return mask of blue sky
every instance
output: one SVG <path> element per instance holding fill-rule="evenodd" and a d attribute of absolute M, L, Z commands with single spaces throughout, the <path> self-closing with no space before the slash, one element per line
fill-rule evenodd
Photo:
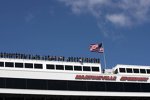
<path fill-rule="evenodd" d="M 92 43 L 98 43 L 103 42 L 105 48 L 105 52 L 108 69 L 118 64 L 150 65 L 150 44 L 149 46 L 150 40 L 150 0 L 0 0 L 0 52 L 17 52 L 31 54 L 52 55 L 61 56 L 88 57 L 92 57 L 101 58 L 101 62 L 103 62 L 103 54 L 94 53 L 89 51 L 89 45 Z"/>

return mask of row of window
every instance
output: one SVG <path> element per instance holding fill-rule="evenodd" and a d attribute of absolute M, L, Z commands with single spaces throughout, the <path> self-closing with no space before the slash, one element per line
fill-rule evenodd
<path fill-rule="evenodd" d="M 99 67 L 95 67 L 85 66 L 75 66 L 67 65 L 63 66 L 65 65 L 60 65 L 46 64 L 46 69 L 49 69 L 56 70 L 54 69 L 59 70 L 65 70 L 63 69 L 67 70 L 71 70 L 74 71 L 72 70 L 79 71 L 94 71 L 98 72 L 99 71 Z M 0 62 L 0 67 L 5 67 L 3 66 L 7 67 L 11 67 L 22 68 L 26 67 L 24 68 L 32 68 L 39 69 L 43 69 L 43 64 L 38 64 L 28 63 L 24 63 L 14 62 L 16 63 L 11 62 L 7 62 L 3 63 L 5 62 Z"/>
<path fill-rule="evenodd" d="M 43 65 L 42 64 L 38 64 L 28 63 L 24 63 L 14 62 L 16 63 L 11 62 L 7 62 L 3 63 L 5 62 L 0 62 L 0 67 L 5 67 L 3 66 L 7 67 L 11 67 L 22 68 L 25 66 L 25 68 L 29 68 L 42 69 L 43 67 Z M 5 64 L 5 65 L 4 66 L 4 64 Z"/>
<path fill-rule="evenodd" d="M 7 88 L 24 89 L 31 89 L 48 90 L 64 90 L 81 91 L 108 91 L 125 92 L 150 92 L 150 83 L 133 83 L 117 82 L 104 82 L 86 81 L 75 81 L 53 80 L 49 80 L 31 79 L 26 79 L 8 78 L 0 78 L 0 88 Z"/>
<path fill-rule="evenodd" d="M 145 73 L 150 74 L 150 69 L 142 69 L 132 68 L 134 69 L 130 68 L 119 68 L 120 73 L 138 73 L 147 74 Z"/>
<path fill-rule="evenodd" d="M 141 97 L 143 96 L 139 97 L 134 97 L 118 96 L 113 97 L 115 96 L 82 96 L 66 95 L 67 96 L 63 95 L 56 95 L 58 96 L 54 95 L 45 95 L 47 96 L 43 95 L 39 95 L 27 94 L 17 95 L 19 94 L 11 94 L 13 95 L 7 94 L 1 94 L 0 96 L 0 100 L 149 100 L 150 98 L 150 97 Z"/>
<path fill-rule="evenodd" d="M 66 66 L 62 65 L 57 65 L 47 64 L 46 67 L 48 69 L 53 69 L 60 70 L 64 70 L 65 67 L 65 70 L 69 70 L 82 71 L 99 71 L 99 67 L 95 67 L 85 66 L 78 66 L 64 65 Z"/>

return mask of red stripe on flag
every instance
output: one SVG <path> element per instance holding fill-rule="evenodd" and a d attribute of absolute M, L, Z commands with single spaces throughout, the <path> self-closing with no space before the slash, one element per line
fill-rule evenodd
<path fill-rule="evenodd" d="M 98 44 L 91 44 L 90 47 L 90 51 L 92 52 L 96 52 L 103 53 L 104 52 L 104 48 L 102 47 L 102 43 Z"/>

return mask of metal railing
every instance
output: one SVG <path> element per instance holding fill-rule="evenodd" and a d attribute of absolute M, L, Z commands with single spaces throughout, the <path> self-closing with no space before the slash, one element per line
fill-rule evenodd
<path fill-rule="evenodd" d="M 0 58 L 7 58 L 22 59 L 26 59 L 35 60 L 39 60 L 54 61 L 61 61 L 70 62 L 74 62 L 89 63 L 100 63 L 100 59 L 98 58 L 92 58 L 78 57 L 70 57 L 58 56 L 54 56 L 46 55 L 48 56 L 35 55 L 29 54 L 15 53 L 5 53 L 1 52 L 0 54 Z"/>

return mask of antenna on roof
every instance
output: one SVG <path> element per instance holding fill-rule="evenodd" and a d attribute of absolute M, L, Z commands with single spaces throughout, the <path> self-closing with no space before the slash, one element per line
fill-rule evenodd
<path fill-rule="evenodd" d="M 104 43 L 102 41 L 103 47 L 103 52 L 104 64 L 105 70 L 107 66 L 106 63 L 106 58 L 104 48 Z"/>

